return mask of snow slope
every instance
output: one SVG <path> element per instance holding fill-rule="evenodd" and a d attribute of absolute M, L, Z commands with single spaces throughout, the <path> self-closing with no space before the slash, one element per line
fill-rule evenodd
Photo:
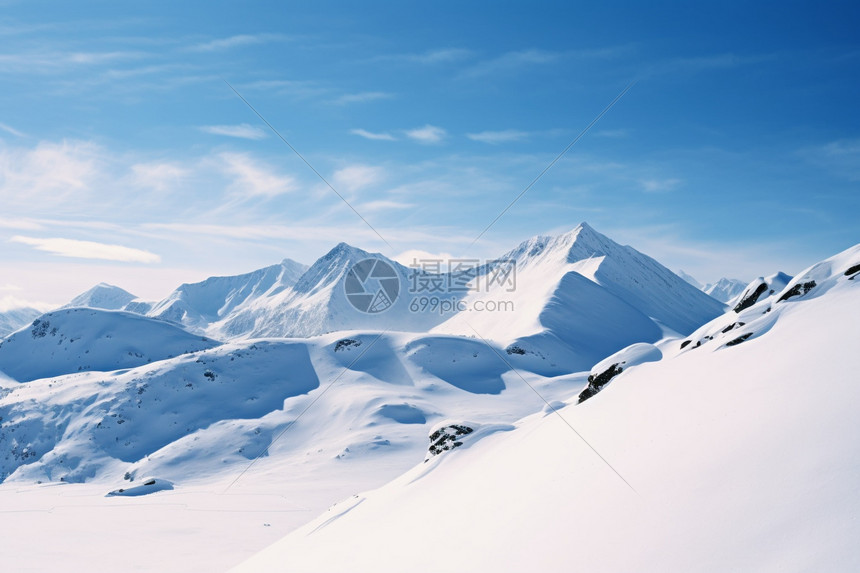
<path fill-rule="evenodd" d="M 108 371 L 134 367 L 186 353 L 217 346 L 217 342 L 191 334 L 171 324 L 120 311 L 109 311 L 87 308 L 74 308 L 47 313 L 34 321 L 29 328 L 21 329 L 0 342 L 0 370 L 21 382 L 83 371 Z"/>
<path fill-rule="evenodd" d="M 713 336 L 704 343 L 625 370 L 595 397 L 579 405 L 566 405 L 521 420 L 512 431 L 494 433 L 476 442 L 431 458 L 381 489 L 347 499 L 235 569 L 239 571 L 570 571 L 572 567 L 590 571 L 852 571 L 860 569 L 856 540 L 860 535 L 860 501 L 855 488 L 860 469 L 860 418 L 856 414 L 860 390 L 848 343 L 860 337 L 860 244 L 799 274 L 780 291 L 737 313 L 731 310 L 694 334 Z M 679 344 L 665 342 L 664 351 Z M 723 332 L 726 325 L 745 322 Z"/>

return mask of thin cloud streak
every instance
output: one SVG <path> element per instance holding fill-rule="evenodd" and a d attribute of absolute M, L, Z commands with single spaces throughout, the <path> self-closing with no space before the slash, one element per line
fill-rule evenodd
<path fill-rule="evenodd" d="M 252 140 L 259 140 L 267 137 L 268 133 L 260 127 L 244 123 L 237 125 L 219 125 L 203 126 L 198 129 L 204 132 L 210 134 Z"/>
<path fill-rule="evenodd" d="M 161 262 L 161 257 L 148 251 L 118 245 L 63 238 L 37 238 L 17 235 L 12 237 L 9 241 L 30 246 L 38 250 L 65 257 L 141 263 L 148 264 Z"/>

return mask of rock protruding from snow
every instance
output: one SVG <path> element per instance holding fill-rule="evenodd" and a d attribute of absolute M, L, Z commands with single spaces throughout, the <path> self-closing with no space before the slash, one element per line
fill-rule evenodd
<path fill-rule="evenodd" d="M 515 426 L 508 424 L 495 424 L 479 423 L 472 421 L 463 421 L 445 420 L 434 425 L 431 429 L 429 435 L 430 444 L 424 460 L 426 462 L 440 455 L 462 447 L 467 447 L 475 443 L 479 440 L 495 432 L 512 430 Z"/>
<path fill-rule="evenodd" d="M 134 497 L 152 494 L 161 491 L 174 490 L 174 484 L 168 480 L 153 478 L 145 478 L 139 485 L 116 489 L 107 493 L 105 497 Z"/>
<path fill-rule="evenodd" d="M 781 291 L 792 279 L 792 277 L 781 272 L 765 277 L 759 277 L 751 282 L 737 298 L 730 303 L 734 303 L 733 307 L 733 311 L 738 313 L 752 306 L 777 292 Z"/>
<path fill-rule="evenodd" d="M 626 370 L 643 363 L 662 360 L 662 352 L 652 344 L 644 343 L 636 343 L 606 358 L 593 367 L 588 378 L 588 386 L 578 395 L 578 403 L 582 403 L 599 392 L 614 378 Z"/>

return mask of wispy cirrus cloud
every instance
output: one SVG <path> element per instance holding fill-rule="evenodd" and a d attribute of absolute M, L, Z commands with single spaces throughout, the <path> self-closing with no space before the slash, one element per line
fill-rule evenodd
<path fill-rule="evenodd" d="M 384 170 L 380 167 L 358 164 L 348 166 L 340 169 L 334 172 L 332 179 L 335 185 L 348 191 L 355 191 L 378 183 L 384 179 Z"/>
<path fill-rule="evenodd" d="M 351 129 L 350 133 L 370 140 L 391 141 L 395 141 L 398 139 L 389 133 L 385 132 L 372 132 L 362 129 Z"/>
<path fill-rule="evenodd" d="M 500 144 L 514 141 L 523 140 L 529 136 L 528 132 L 516 130 L 503 130 L 499 131 L 486 131 L 466 134 L 466 137 L 474 141 L 491 144 Z"/>
<path fill-rule="evenodd" d="M 386 54 L 374 57 L 372 62 L 402 62 L 406 63 L 430 65 L 447 63 L 459 61 L 469 58 L 475 53 L 471 50 L 458 48 L 444 48 L 415 53 L 391 54 Z"/>
<path fill-rule="evenodd" d="M 860 139 L 843 139 L 824 144 L 799 150 L 798 155 L 807 161 L 841 178 L 846 178 L 851 181 L 860 181 Z"/>
<path fill-rule="evenodd" d="M 18 137 L 26 137 L 26 134 L 4 123 L 0 123 L 0 130 L 15 136 Z"/>
<path fill-rule="evenodd" d="M 395 96 L 391 93 L 376 91 L 366 91 L 357 93 L 345 94 L 333 100 L 333 103 L 337 105 L 344 105 L 356 103 L 363 103 L 387 99 L 393 98 Z"/>
<path fill-rule="evenodd" d="M 221 125 L 201 126 L 199 129 L 204 132 L 210 134 L 252 140 L 258 140 L 267 137 L 267 132 L 262 128 L 245 123 L 235 125 Z"/>
<path fill-rule="evenodd" d="M 191 51 L 206 52 L 225 50 L 240 47 L 278 41 L 283 41 L 288 38 L 282 34 L 264 33 L 257 34 L 240 34 L 199 43 L 189 48 Z"/>
<path fill-rule="evenodd" d="M 406 131 L 405 134 L 408 138 L 423 144 L 437 144 L 442 142 L 447 135 L 447 131 L 442 128 L 428 124 L 422 127 Z"/>
<path fill-rule="evenodd" d="M 134 184 L 139 187 L 149 188 L 159 191 L 166 191 L 174 185 L 191 175 L 191 170 L 177 163 L 169 162 L 148 162 L 144 163 L 138 163 L 131 166 L 131 179 Z"/>
<path fill-rule="evenodd" d="M 289 176 L 279 174 L 271 168 L 248 154 L 240 153 L 230 153 L 226 152 L 218 155 L 222 171 L 233 179 L 230 188 L 234 193 L 246 197 L 272 197 L 294 191 L 298 188 L 295 179 Z"/>
<path fill-rule="evenodd" d="M 531 49 L 525 50 L 508 52 L 496 57 L 479 62 L 465 70 L 462 75 L 472 78 L 516 71 L 525 67 L 546 65 L 557 62 L 561 57 L 561 53 L 544 50 Z"/>
<path fill-rule="evenodd" d="M 365 212 L 374 212 L 388 210 L 398 210 L 409 209 L 415 207 L 415 204 L 401 201 L 385 200 L 376 200 L 360 204 L 360 209 Z"/>
<path fill-rule="evenodd" d="M 31 198 L 35 195 L 51 196 L 57 200 L 88 190 L 100 175 L 100 167 L 104 160 L 103 151 L 100 147 L 89 142 L 76 141 L 48 142 L 42 141 L 34 148 L 0 148 L 0 198 L 8 202 L 22 202 L 24 193 Z"/>
<path fill-rule="evenodd" d="M 17 235 L 12 237 L 9 241 L 30 246 L 38 250 L 65 257 L 151 264 L 160 262 L 162 257 L 148 251 L 119 245 L 63 238 L 40 238 Z"/>
<path fill-rule="evenodd" d="M 667 178 L 663 179 L 653 178 L 639 180 L 639 182 L 645 192 L 652 193 L 668 192 L 673 190 L 682 184 L 682 180 L 677 178 Z"/>

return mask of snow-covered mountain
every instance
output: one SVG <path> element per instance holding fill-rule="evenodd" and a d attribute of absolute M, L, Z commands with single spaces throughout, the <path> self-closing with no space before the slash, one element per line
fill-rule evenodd
<path fill-rule="evenodd" d="M 25 306 L 8 309 L 4 311 L 0 311 L 0 338 L 1 338 L 19 329 L 28 324 L 43 312 L 35 308 Z"/>
<path fill-rule="evenodd" d="M 93 308 L 107 310 L 123 310 L 133 301 L 137 300 L 136 296 L 119 287 L 104 283 L 99 284 L 79 295 L 61 308 Z"/>
<path fill-rule="evenodd" d="M 89 308 L 73 308 L 47 313 L 34 320 L 29 328 L 19 330 L 0 342 L 0 370 L 20 382 L 90 370 L 107 371 L 134 367 L 186 353 L 213 347 L 219 343 L 190 333 L 174 325 L 130 313 Z"/>
<path fill-rule="evenodd" d="M 680 269 L 675 273 L 684 280 L 698 289 L 702 290 L 706 287 L 701 283 L 694 277 L 686 272 L 682 269 Z"/>
<path fill-rule="evenodd" d="M 695 278 L 682 270 L 678 270 L 677 275 L 693 286 L 721 302 L 727 303 L 736 297 L 743 291 L 748 284 L 736 279 L 721 277 L 717 282 L 713 283 L 702 284 Z"/>
<path fill-rule="evenodd" d="M 511 363 L 548 375 L 587 369 L 602 358 L 635 342 L 655 342 L 668 333 L 686 333 L 723 312 L 723 305 L 692 286 L 653 259 L 628 246 L 621 246 L 583 223 L 571 231 L 556 237 L 534 237 L 500 258 L 516 261 L 516 289 L 501 285 L 492 289 L 469 293 L 464 300 L 467 308 L 484 308 L 495 302 L 508 300 L 513 311 L 458 313 L 436 328 L 437 332 L 492 338 L 506 344 Z"/>
<path fill-rule="evenodd" d="M 860 569 L 855 540 L 860 536 L 860 501 L 855 488 L 860 456 L 856 443 L 860 422 L 855 410 L 860 396 L 854 364 L 846 356 L 846 343 L 860 339 L 860 249 L 858 245 L 809 268 L 777 289 L 778 276 L 761 282 L 767 285 L 752 303 L 719 316 L 683 340 L 663 341 L 658 354 L 642 345 L 626 353 L 630 367 L 618 368 L 623 359 L 600 367 L 618 371 L 597 395 L 581 404 L 571 398 L 520 421 L 506 431 L 483 432 L 484 425 L 446 422 L 431 429 L 430 454 L 407 473 L 380 489 L 350 497 L 235 569 L 239 571 L 534 571 L 568 571 L 574 566 L 588 571 L 799 571 L 806 570 L 851 571 Z"/>
<path fill-rule="evenodd" d="M 234 276 L 212 277 L 199 283 L 183 284 L 165 299 L 154 304 L 145 312 L 148 316 L 179 323 L 193 331 L 202 333 L 208 330 L 214 323 L 218 323 L 252 305 L 257 299 L 274 297 L 295 285 L 297 281 L 307 269 L 305 265 L 285 258 L 280 264 L 270 266 L 248 273 Z M 213 330 L 218 331 L 222 336 L 231 337 L 230 333 L 216 326 Z M 240 332 L 236 334 L 249 334 L 246 332 Z"/>
<path fill-rule="evenodd" d="M 721 278 L 715 283 L 706 285 L 702 288 L 703 292 L 724 303 L 728 303 L 739 295 L 746 288 L 747 284 L 737 279 L 725 278 Z"/>

